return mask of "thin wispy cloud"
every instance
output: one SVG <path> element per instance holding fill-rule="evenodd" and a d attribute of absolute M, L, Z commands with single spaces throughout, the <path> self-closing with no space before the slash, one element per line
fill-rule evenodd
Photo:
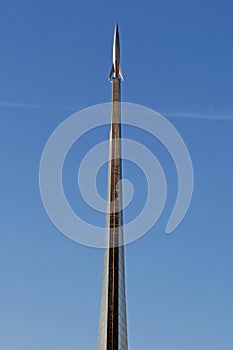
<path fill-rule="evenodd" d="M 220 121 L 233 121 L 233 113 L 231 114 L 220 114 L 222 113 L 216 114 L 201 113 L 181 112 L 163 112 L 164 115 L 168 117 L 174 118 L 195 119 L 201 120 Z M 62 105 L 46 105 L 32 104 L 13 102 L 1 102 L 0 100 L 0 108 L 4 108 L 25 109 L 56 109 L 71 110 L 73 111 L 77 109 L 77 105 L 76 107 L 72 106 Z M 80 110 L 79 106 L 78 110 Z"/>
<path fill-rule="evenodd" d="M 177 118 L 194 119 L 204 120 L 217 121 L 233 121 L 233 113 L 231 114 L 225 115 L 227 114 L 216 114 L 218 115 L 211 114 L 199 113 L 181 112 L 168 112 L 163 114 L 167 115 L 165 116 Z"/>
<path fill-rule="evenodd" d="M 24 109 L 67 109 L 73 109 L 75 108 L 71 106 L 57 105 L 44 105 L 30 104 L 14 102 L 1 102 L 0 100 L 0 108 L 7 108 Z"/>

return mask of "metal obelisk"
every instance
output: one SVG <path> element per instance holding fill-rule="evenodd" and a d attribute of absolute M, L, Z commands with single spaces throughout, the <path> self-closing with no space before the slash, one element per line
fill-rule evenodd
<path fill-rule="evenodd" d="M 123 78 L 122 72 L 120 66 L 120 52 L 118 26 L 116 23 L 114 34 L 113 53 L 113 63 L 109 78 L 111 79 L 112 85 L 112 110 L 110 136 L 110 140 L 108 170 L 108 189 L 107 202 L 106 225 L 106 245 L 104 257 L 101 306 L 98 343 L 98 350 L 128 350 L 126 310 L 125 289 L 124 249 L 123 240 L 123 224 L 122 201 L 122 190 L 121 183 L 122 175 L 121 152 L 121 110 L 120 85 Z"/>

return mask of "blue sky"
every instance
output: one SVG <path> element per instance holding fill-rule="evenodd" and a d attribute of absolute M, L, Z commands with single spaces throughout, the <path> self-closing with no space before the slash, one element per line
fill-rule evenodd
<path fill-rule="evenodd" d="M 111 86 L 107 79 L 111 65 L 112 36 L 115 21 L 119 20 L 121 40 L 122 68 L 126 79 L 121 88 L 123 101 L 142 104 L 165 114 L 177 129 L 185 141 L 193 161 L 195 185 L 191 206 L 184 220 L 171 236 L 164 235 L 166 223 L 173 205 L 177 188 L 176 172 L 171 160 L 159 143 L 142 134 L 141 139 L 160 159 L 168 179 L 168 197 L 165 209 L 159 221 L 148 234 L 126 248 L 127 298 L 129 349 L 192 350 L 197 349 L 228 350 L 233 348 L 233 274 L 232 189 L 233 166 L 232 158 L 233 140 L 233 69 L 232 23 L 233 5 L 227 0 L 219 1 L 126 1 L 29 1 L 3 0 L 1 5 L 0 36 L 0 61 L 1 185 L 0 288 L 0 348 L 6 350 L 96 349 L 97 343 L 103 256 L 103 251 L 78 245 L 60 234 L 47 217 L 40 198 L 38 176 L 41 154 L 49 136 L 60 123 L 73 113 L 83 108 L 110 100 Z M 71 155 L 66 176 L 73 183 L 73 167 L 75 156 Z M 133 166 L 125 164 L 124 173 L 134 174 Z M 75 203 L 74 194 L 69 186 L 67 190 Z M 100 182 L 100 192 L 106 188 Z M 88 148 L 88 139 L 84 146 Z"/>

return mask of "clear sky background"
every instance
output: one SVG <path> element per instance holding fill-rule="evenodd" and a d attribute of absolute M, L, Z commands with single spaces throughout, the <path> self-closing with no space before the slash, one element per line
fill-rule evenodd
<path fill-rule="evenodd" d="M 129 349 L 192 350 L 229 350 L 233 348 L 233 236 L 232 223 L 233 191 L 233 164 L 232 160 L 233 140 L 233 44 L 233 4 L 226 0 L 203 0 L 107 1 L 69 0 L 31 1 L 2 0 L 0 15 L 0 54 L 1 194 L 0 279 L 0 350 L 57 350 L 96 349 L 97 343 L 103 257 L 103 250 L 81 246 L 65 238 L 51 223 L 41 203 L 38 181 L 38 173 L 41 154 L 49 136 L 60 123 L 73 113 L 83 108 L 110 100 L 111 86 L 107 79 L 111 65 L 112 38 L 115 20 L 119 21 L 121 38 L 122 66 L 125 78 L 122 88 L 123 101 L 138 103 L 152 108 L 167 116 L 182 136 L 190 152 L 194 167 L 195 185 L 191 206 L 184 220 L 172 235 L 164 235 L 165 227 L 175 199 L 177 184 L 175 166 L 161 145 L 143 134 L 140 140 L 152 150 L 160 160 L 168 179 L 168 197 L 165 210 L 158 223 L 143 238 L 126 247 L 127 298 Z M 77 210 L 82 210 L 71 186 L 74 182 L 75 156 L 79 151 L 78 145 L 66 166 L 67 192 Z M 136 173 L 130 164 L 125 164 L 124 173 L 132 176 Z M 107 182 L 106 173 L 103 168 L 103 180 L 99 185 L 103 194 Z M 143 189 L 137 205 L 143 205 Z M 88 137 L 82 146 L 88 148 Z M 140 135 L 131 133 L 136 138 Z"/>

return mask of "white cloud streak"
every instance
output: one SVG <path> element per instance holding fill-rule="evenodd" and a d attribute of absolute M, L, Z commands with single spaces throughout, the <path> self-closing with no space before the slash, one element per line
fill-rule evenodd
<path fill-rule="evenodd" d="M 221 121 L 233 121 L 233 113 L 231 114 L 220 114 L 222 113 L 216 114 L 198 113 L 182 112 L 164 112 L 163 114 L 168 117 L 174 118 L 195 119 L 200 120 Z M 78 108 L 73 106 L 55 105 L 44 105 L 28 104 L 24 103 L 6 102 L 1 102 L 0 100 L 0 108 L 29 109 L 55 109 L 74 110 Z"/>
<path fill-rule="evenodd" d="M 229 115 L 218 113 L 220 114 L 213 115 L 215 114 L 196 113 L 182 112 L 166 112 L 168 113 L 163 113 L 168 117 L 176 118 L 193 119 L 203 120 L 218 121 L 233 121 L 233 112 L 232 115 L 228 114 Z"/>
<path fill-rule="evenodd" d="M 7 102 L 1 102 L 0 100 L 0 108 L 7 108 L 24 109 L 67 109 L 74 109 L 74 107 L 70 106 L 70 107 L 62 105 L 45 105 L 27 104 L 23 103 Z"/>

